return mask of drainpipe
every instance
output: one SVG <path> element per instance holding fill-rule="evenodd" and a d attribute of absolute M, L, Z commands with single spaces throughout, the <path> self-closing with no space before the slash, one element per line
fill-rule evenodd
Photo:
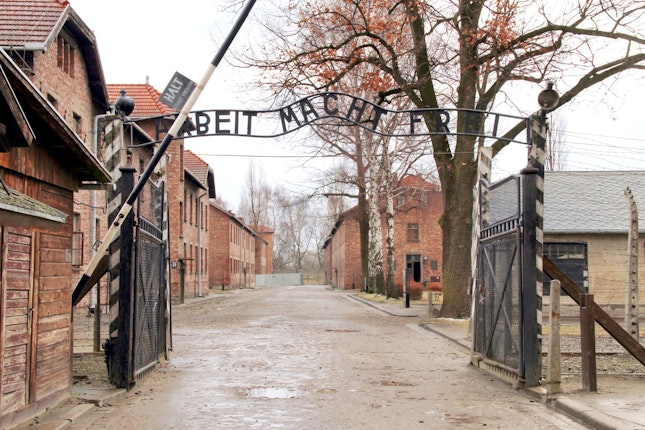
<path fill-rule="evenodd" d="M 201 199 L 209 192 L 205 192 L 198 197 L 198 251 L 197 271 L 198 287 L 198 297 L 202 297 L 202 284 L 201 280 L 202 274 L 202 249 L 201 242 L 202 220 L 202 216 Z"/>

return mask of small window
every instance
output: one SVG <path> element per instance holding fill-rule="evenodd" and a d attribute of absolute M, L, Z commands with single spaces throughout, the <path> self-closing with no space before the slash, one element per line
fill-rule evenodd
<path fill-rule="evenodd" d="M 63 70 L 67 74 L 73 78 L 75 74 L 74 72 L 75 66 L 75 50 L 73 46 L 63 37 L 59 35 L 57 42 L 57 66 Z"/>
<path fill-rule="evenodd" d="M 80 269 L 83 265 L 84 238 L 84 234 L 82 230 L 81 221 L 81 217 L 79 213 L 74 213 L 73 217 L 72 250 L 72 265 L 73 269 Z"/>
<path fill-rule="evenodd" d="M 47 94 L 47 100 L 57 111 L 58 109 L 58 102 L 56 98 L 52 95 L 51 94 Z"/>
<path fill-rule="evenodd" d="M 80 115 L 73 113 L 73 123 L 75 132 L 80 136 L 82 135 L 83 131 L 82 123 L 82 119 Z"/>
<path fill-rule="evenodd" d="M 410 242 L 418 242 L 419 240 L 419 228 L 418 224 L 415 224 L 409 223 L 407 229 L 407 241 Z"/>
<path fill-rule="evenodd" d="M 438 270 L 438 261 L 436 260 L 431 260 L 431 270 Z"/>

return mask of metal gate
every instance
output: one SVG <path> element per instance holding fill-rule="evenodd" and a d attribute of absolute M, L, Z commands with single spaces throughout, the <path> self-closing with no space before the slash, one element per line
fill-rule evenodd
<path fill-rule="evenodd" d="M 104 345 L 110 381 L 118 387 L 130 389 L 142 373 L 154 367 L 162 353 L 166 351 L 166 332 L 170 322 L 166 311 L 168 303 L 166 283 L 166 264 L 163 226 L 167 224 L 167 216 L 164 212 L 164 186 L 158 187 L 148 180 L 137 200 L 136 210 L 123 219 L 119 236 L 110 246 L 110 334 Z M 114 210 L 108 215 L 111 224 L 125 196 L 129 195 L 134 185 L 135 169 L 122 167 L 115 192 L 112 198 Z"/>
<path fill-rule="evenodd" d="M 491 186 L 482 180 L 479 187 L 480 231 L 478 254 L 477 282 L 475 292 L 475 320 L 473 332 L 474 349 L 486 363 L 506 373 L 516 380 L 520 368 L 521 352 L 521 283 L 522 279 L 521 260 L 521 176 L 511 176 Z"/>
<path fill-rule="evenodd" d="M 139 197 L 137 219 L 134 288 L 135 294 L 134 313 L 135 311 L 133 349 L 135 377 L 139 375 L 156 364 L 161 353 L 165 351 L 165 286 L 164 252 L 163 233 L 163 187 L 158 187 L 149 181 L 146 188 Z"/>

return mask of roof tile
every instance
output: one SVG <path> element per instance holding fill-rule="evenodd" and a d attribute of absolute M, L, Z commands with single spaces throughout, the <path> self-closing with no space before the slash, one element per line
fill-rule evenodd
<path fill-rule="evenodd" d="M 210 167 L 207 162 L 202 159 L 189 150 L 184 150 L 184 169 L 190 173 L 193 177 L 206 187 L 208 187 L 208 175 Z"/>
<path fill-rule="evenodd" d="M 134 110 L 130 116 L 132 118 L 141 118 L 164 115 L 170 115 L 177 112 L 160 101 L 161 93 L 148 83 L 143 84 L 107 84 L 110 103 L 114 103 L 119 96 L 121 90 L 125 90 L 127 95 L 133 98 L 135 102 L 135 106 Z"/>
<path fill-rule="evenodd" d="M 23 48 L 28 44 L 44 44 L 55 27 L 69 3 L 65 0 L 0 0 L 0 46 L 5 47 Z"/>
<path fill-rule="evenodd" d="M 544 233 L 627 233 L 629 225 L 629 209 L 625 193 L 627 186 L 631 190 L 637 205 L 643 206 L 645 202 L 645 171 L 550 171 L 545 173 L 544 212 Z M 645 231 L 645 210 L 641 208 L 639 219 L 639 230 Z"/>

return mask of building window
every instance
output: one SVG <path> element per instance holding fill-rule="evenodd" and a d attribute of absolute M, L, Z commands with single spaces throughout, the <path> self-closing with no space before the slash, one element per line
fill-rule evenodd
<path fill-rule="evenodd" d="M 58 110 L 58 102 L 56 98 L 50 94 L 47 94 L 47 100 L 54 108 L 54 109 Z"/>
<path fill-rule="evenodd" d="M 80 137 L 83 133 L 82 120 L 81 116 L 75 113 L 73 113 L 73 122 L 74 130 Z"/>
<path fill-rule="evenodd" d="M 438 261 L 436 260 L 431 260 L 431 270 L 438 270 Z"/>
<path fill-rule="evenodd" d="M 63 37 L 59 36 L 57 42 L 57 66 L 63 70 L 67 74 L 71 77 L 74 78 L 75 60 L 75 50 L 71 44 Z"/>
<path fill-rule="evenodd" d="M 74 213 L 73 218 L 73 226 L 72 259 L 72 267 L 75 269 L 80 269 L 83 265 L 83 256 L 84 246 L 83 248 L 84 234 L 81 228 L 81 217 L 79 213 Z"/>
<path fill-rule="evenodd" d="M 409 223 L 407 226 L 407 241 L 410 242 L 418 242 L 419 240 L 419 228 L 418 224 Z"/>
<path fill-rule="evenodd" d="M 185 208 L 183 215 L 183 222 L 185 223 L 187 220 L 187 213 L 186 215 L 187 210 Z M 186 202 L 187 200 L 187 192 L 188 191 L 184 190 L 184 197 L 183 201 Z"/>
<path fill-rule="evenodd" d="M 586 243 L 547 243 L 544 243 L 543 251 L 544 256 L 548 257 L 555 264 L 573 281 L 586 292 L 588 292 L 588 252 Z M 543 290 L 543 295 L 549 295 L 551 278 L 545 273 L 544 275 Z M 563 289 L 561 295 L 566 295 Z"/>
<path fill-rule="evenodd" d="M 179 205 L 179 214 L 180 220 L 182 219 L 184 215 L 184 211 L 183 202 L 180 202 Z M 179 222 L 179 236 L 182 237 L 183 237 L 183 222 Z"/>

